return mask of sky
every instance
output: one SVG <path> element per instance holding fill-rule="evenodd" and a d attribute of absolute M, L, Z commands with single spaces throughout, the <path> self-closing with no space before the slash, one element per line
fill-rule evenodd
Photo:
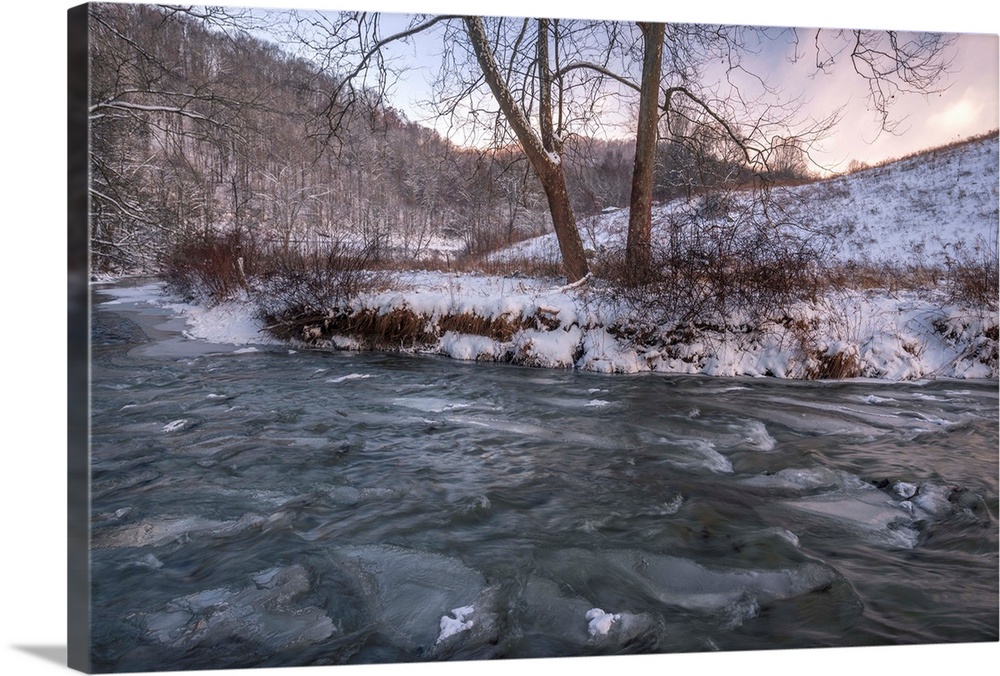
<path fill-rule="evenodd" d="M 832 133 L 812 148 L 811 156 L 819 173 L 842 170 L 853 160 L 874 163 L 997 129 L 1000 124 L 1000 94 L 998 88 L 1000 48 L 996 34 L 973 34 L 968 31 L 996 31 L 985 15 L 920 16 L 920 12 L 882 15 L 870 12 L 810 14 L 799 7 L 780 9 L 789 3 L 772 3 L 747 15 L 746 6 L 723 2 L 709 8 L 675 7 L 652 9 L 630 0 L 613 5 L 545 0 L 533 3 L 517 0 L 501 3 L 455 2 L 451 0 L 372 0 L 354 5 L 391 12 L 469 13 L 502 14 L 515 16 L 544 14 L 566 17 L 624 19 L 644 18 L 670 21 L 813 27 L 836 27 L 914 30 L 934 29 L 958 34 L 955 46 L 947 55 L 953 60 L 948 76 L 940 81 L 939 91 L 929 95 L 909 94 L 898 97 L 892 107 L 890 121 L 899 124 L 893 133 L 881 131 L 879 120 L 866 102 L 866 83 L 852 71 L 845 57 L 828 73 L 818 73 L 810 53 L 792 63 L 793 48 L 784 41 L 777 41 L 749 62 L 754 72 L 783 88 L 782 100 L 794 98 L 805 100 L 804 114 L 820 119 L 842 108 L 842 118 Z M 427 83 L 432 77 L 441 47 L 439 36 L 417 37 L 412 45 L 401 51 L 412 71 L 395 85 L 395 105 L 412 119 L 424 121 L 448 133 L 443 123 L 435 124 L 418 103 L 427 97 Z M 320 0 L 311 6 L 321 9 L 353 8 L 348 2 L 330 5 L 330 0 Z M 270 6 L 301 7 L 301 3 L 279 1 Z M 812 30 L 799 30 L 800 37 L 811 38 Z M 457 143 L 467 142 L 467 137 L 452 136 Z M 836 3 L 845 7 L 863 3 Z"/>
<path fill-rule="evenodd" d="M 841 108 L 843 117 L 832 133 L 812 148 L 811 156 L 815 163 L 814 169 L 822 173 L 845 169 L 851 160 L 872 163 L 990 131 L 998 127 L 998 40 L 996 35 L 957 34 L 955 46 L 947 53 L 953 64 L 935 92 L 929 95 L 909 94 L 898 96 L 890 112 L 890 121 L 899 124 L 892 132 L 882 131 L 879 119 L 868 103 L 866 83 L 849 67 L 846 57 L 828 72 L 818 72 L 806 41 L 812 37 L 813 30 L 799 30 L 801 59 L 791 59 L 796 49 L 786 39 L 778 39 L 765 46 L 759 56 L 749 58 L 747 63 L 751 70 L 783 89 L 779 101 L 802 99 L 804 105 L 801 117 L 824 118 Z M 440 41 L 430 36 L 407 51 L 413 71 L 396 87 L 397 105 L 416 119 L 427 118 L 416 103 L 426 96 L 425 83 L 437 60 Z M 425 60 L 428 68 L 422 72 L 415 67 Z"/>

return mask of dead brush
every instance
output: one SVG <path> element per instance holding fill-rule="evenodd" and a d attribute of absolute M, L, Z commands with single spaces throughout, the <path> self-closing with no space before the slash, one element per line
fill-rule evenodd
<path fill-rule="evenodd" d="M 328 338 L 334 335 L 345 335 L 356 339 L 370 349 L 390 349 L 413 348 L 429 344 L 436 339 L 433 331 L 429 330 L 427 318 L 405 308 L 399 308 L 383 314 L 377 310 L 369 309 L 350 314 L 341 314 L 326 320 L 323 325 L 322 338 Z"/>
<path fill-rule="evenodd" d="M 859 358 L 856 352 L 851 350 L 842 350 L 832 354 L 814 352 L 807 368 L 805 378 L 813 380 L 840 380 L 859 377 L 862 372 Z"/>
<path fill-rule="evenodd" d="M 188 297 L 203 295 L 213 302 L 220 302 L 228 299 L 246 288 L 247 277 L 253 274 L 265 254 L 259 241 L 249 232 L 238 228 L 226 231 L 205 230 L 182 235 L 164 256 L 160 263 L 165 281 L 175 290 Z"/>
<path fill-rule="evenodd" d="M 950 299 L 954 302 L 973 307 L 996 311 L 1000 302 L 1000 273 L 996 253 L 985 252 L 978 257 L 967 257 L 963 259 L 949 262 L 947 273 L 947 281 Z"/>
<path fill-rule="evenodd" d="M 391 285 L 391 274 L 378 267 L 374 250 L 363 247 L 354 247 L 342 242 L 333 242 L 321 249 L 306 250 L 296 249 L 274 251 L 266 258 L 266 267 L 259 276 L 269 295 L 288 307 L 304 307 L 319 311 L 342 309 L 363 293 L 388 289 Z"/>
<path fill-rule="evenodd" d="M 730 316 L 740 323 L 764 321 L 800 299 L 815 299 L 819 286 L 823 237 L 795 237 L 767 224 L 756 223 L 748 213 L 718 222 L 704 223 L 696 213 L 689 221 L 668 225 L 668 239 L 653 248 L 649 269 L 636 271 L 627 265 L 623 251 L 604 251 L 597 259 L 593 273 L 606 284 L 610 295 L 630 307 L 635 316 L 656 324 L 695 322 L 728 323 Z"/>
<path fill-rule="evenodd" d="M 496 259 L 483 256 L 459 259 L 453 265 L 453 270 L 461 272 L 471 272 L 488 275 L 507 277 L 530 277 L 548 279 L 560 278 L 566 276 L 561 261 L 526 257 Z"/>
<path fill-rule="evenodd" d="M 437 325 L 441 333 L 452 332 L 463 334 L 478 335 L 488 337 L 499 342 L 507 342 L 513 339 L 514 335 L 523 328 L 523 323 L 520 319 L 504 315 L 496 317 L 483 317 L 473 313 L 464 313 L 444 316 L 438 321 Z"/>

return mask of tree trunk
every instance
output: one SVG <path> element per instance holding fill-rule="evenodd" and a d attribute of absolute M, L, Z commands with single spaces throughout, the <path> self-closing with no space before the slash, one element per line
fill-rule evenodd
<path fill-rule="evenodd" d="M 560 156 L 554 149 L 558 145 L 551 133 L 551 101 L 540 101 L 540 108 L 549 107 L 546 122 L 546 141 L 539 137 L 507 87 L 496 64 L 482 21 L 479 17 L 465 17 L 465 26 L 485 79 L 496 99 L 503 115 L 515 133 L 545 192 L 563 260 L 564 271 L 570 284 L 588 275 L 588 265 L 570 201 Z M 548 77 L 547 63 L 538 66 L 546 71 L 542 75 L 543 80 Z M 543 19 L 539 23 L 540 29 L 545 30 L 546 24 Z M 547 50 L 538 47 L 539 53 L 547 55 Z M 546 34 L 542 31 L 538 39 L 545 40 Z"/>
<path fill-rule="evenodd" d="M 652 265 L 651 218 L 653 176 L 657 135 L 658 107 L 662 54 L 665 27 L 663 23 L 638 23 L 644 42 L 643 63 L 635 156 L 631 190 L 629 223 L 626 250 L 626 273 L 633 281 L 641 281 L 648 276 Z"/>

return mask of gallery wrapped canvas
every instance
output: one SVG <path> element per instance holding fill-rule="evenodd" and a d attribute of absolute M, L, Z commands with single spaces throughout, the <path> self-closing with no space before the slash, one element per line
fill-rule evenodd
<path fill-rule="evenodd" d="M 950 644 L 995 644 L 998 639 L 998 36 L 917 29 L 761 26 L 654 16 L 512 15 L 499 6 L 445 12 L 334 9 L 93 3 L 69 9 L 69 665 L 94 673 L 466 663 L 465 668 L 522 668 L 526 659 L 589 658 L 655 656 Z"/>

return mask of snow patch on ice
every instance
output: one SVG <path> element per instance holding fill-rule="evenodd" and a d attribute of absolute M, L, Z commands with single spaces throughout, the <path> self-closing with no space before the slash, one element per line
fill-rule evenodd
<path fill-rule="evenodd" d="M 621 614 L 617 613 L 607 613 L 599 608 L 592 608 L 586 612 L 586 618 L 588 621 L 588 632 L 591 637 L 607 635 L 611 629 L 613 624 L 621 619 Z"/>
<path fill-rule="evenodd" d="M 475 612 L 474 606 L 464 606 L 450 610 L 453 617 L 445 615 L 440 618 L 440 631 L 436 643 L 440 643 L 446 639 L 459 633 L 469 630 L 474 626 L 474 621 L 465 619 Z"/>
<path fill-rule="evenodd" d="M 186 419 L 178 419 L 168 423 L 162 428 L 162 432 L 167 433 L 173 432 L 179 430 L 183 428 L 190 422 Z"/>
<path fill-rule="evenodd" d="M 366 379 L 374 377 L 370 374 L 351 373 L 340 377 L 325 380 L 328 383 L 337 384 L 353 380 Z"/>

